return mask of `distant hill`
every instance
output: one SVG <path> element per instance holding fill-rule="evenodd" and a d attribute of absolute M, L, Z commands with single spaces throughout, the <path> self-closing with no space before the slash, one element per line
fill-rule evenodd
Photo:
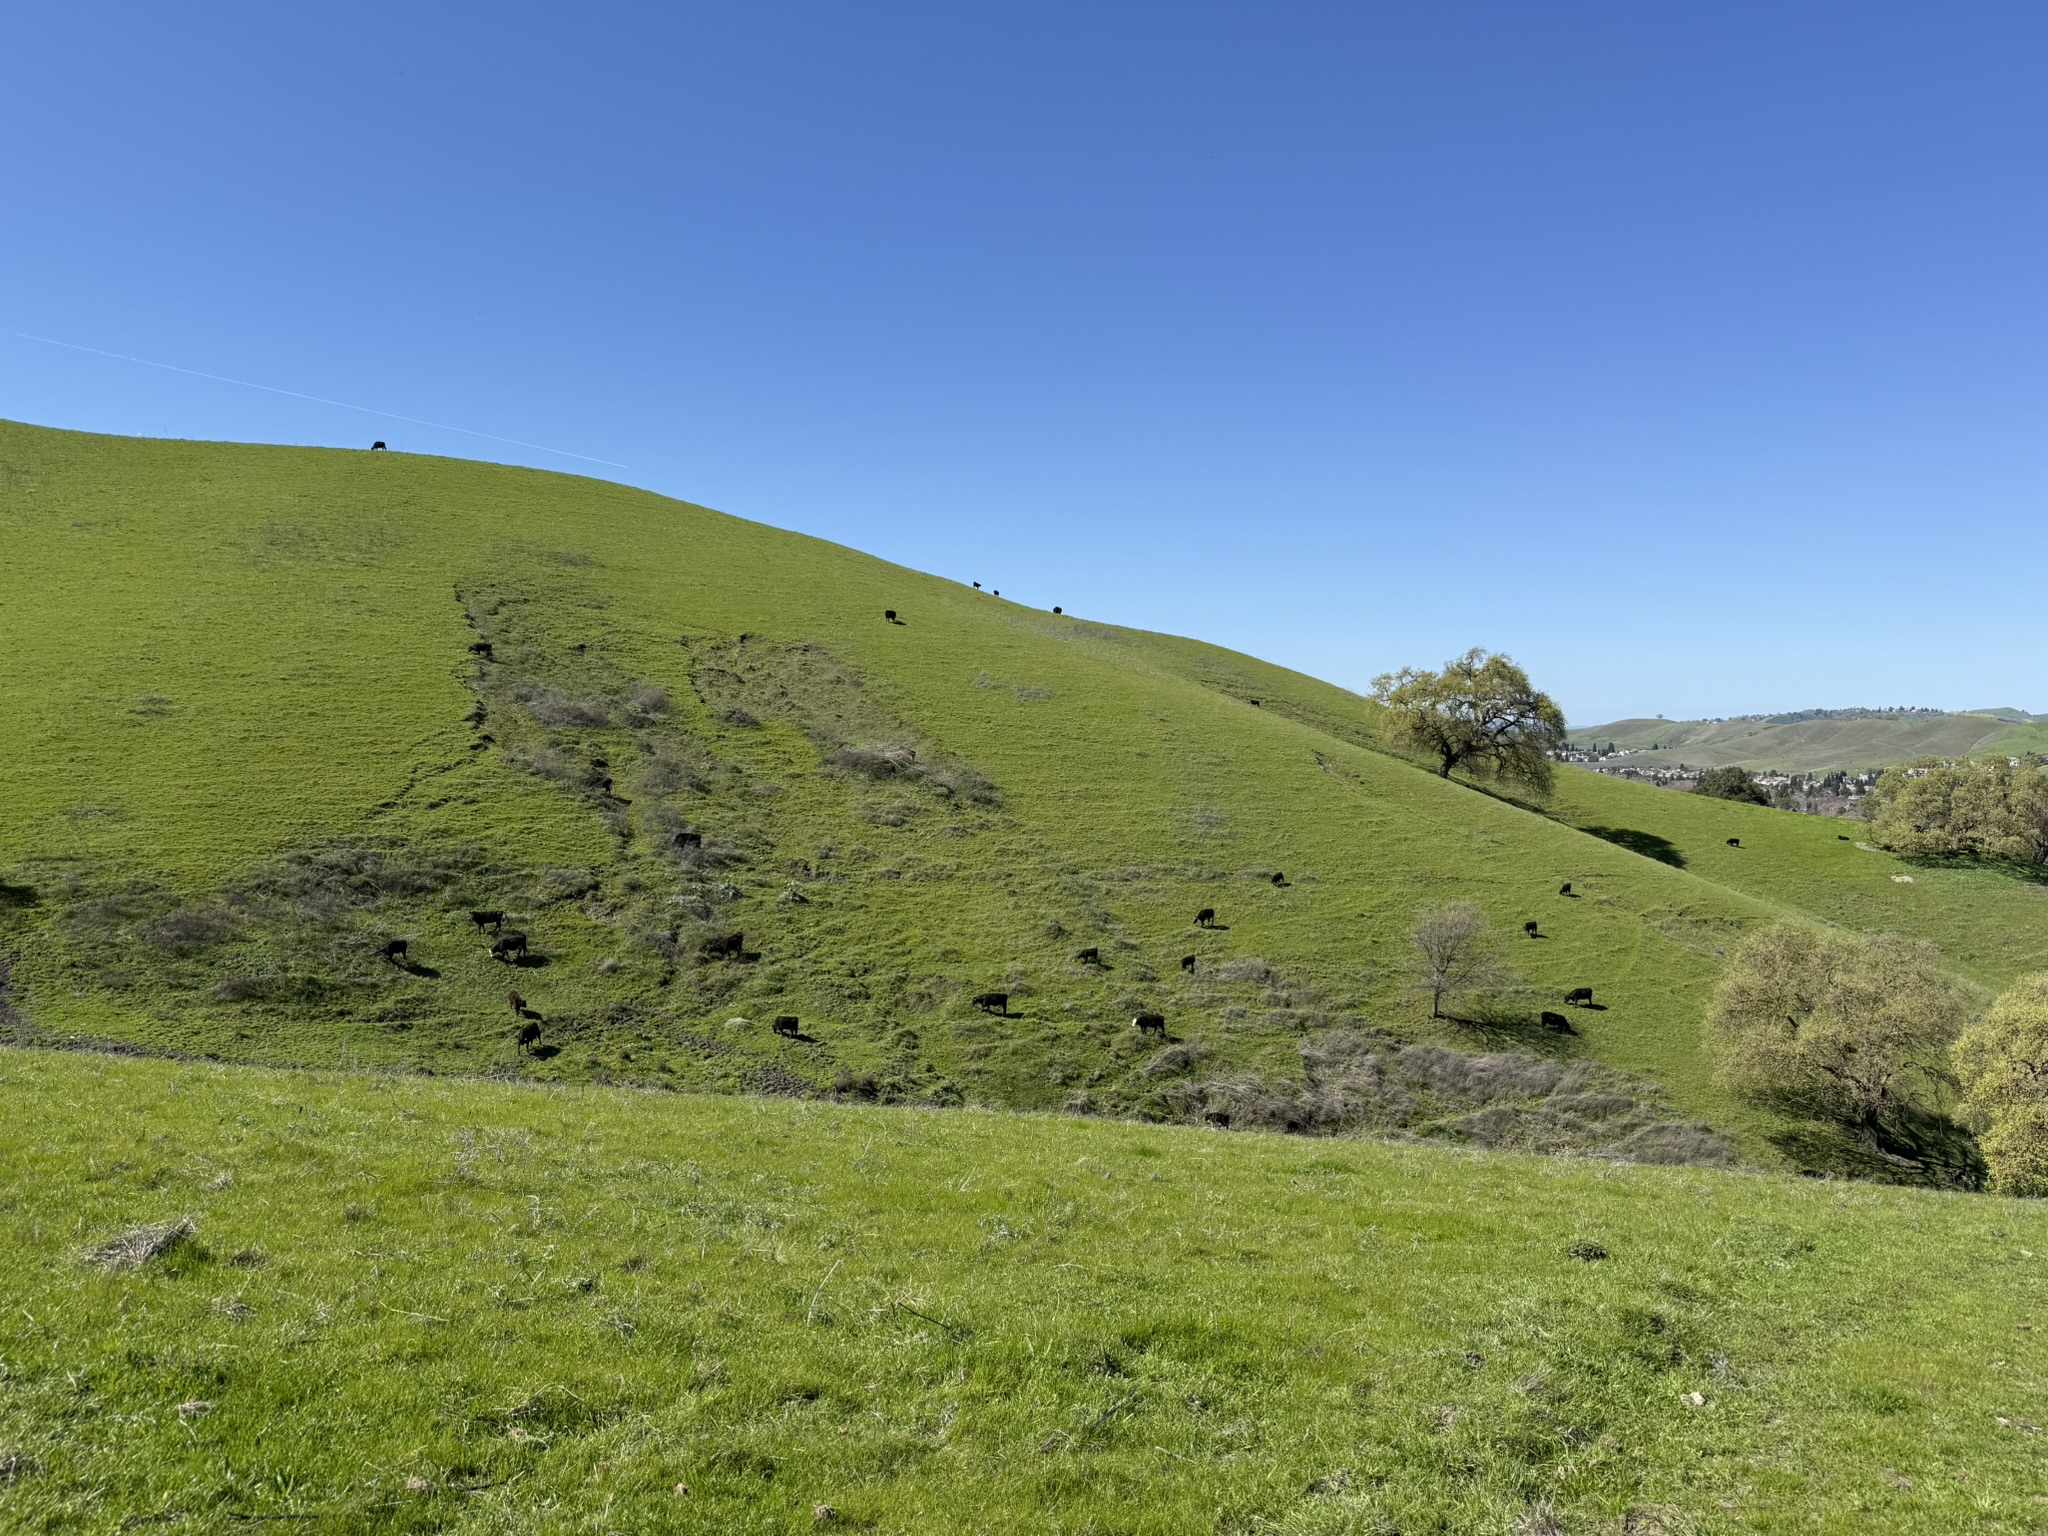
<path fill-rule="evenodd" d="M 1928 755 L 1951 757 L 1996 752 L 2048 751 L 2048 718 L 2010 709 L 1962 712 L 1851 710 L 1804 710 L 1778 715 L 1690 721 L 1638 718 L 1570 729 L 1573 744 L 1614 744 L 1642 767 L 1740 767 L 1810 773 L 1838 769 L 1854 771 L 1880 768 Z"/>

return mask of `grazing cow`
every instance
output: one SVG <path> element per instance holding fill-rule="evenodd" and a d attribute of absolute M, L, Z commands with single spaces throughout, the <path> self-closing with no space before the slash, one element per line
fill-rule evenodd
<path fill-rule="evenodd" d="M 1287 886 L 1288 882 L 1283 872 L 1275 872 L 1271 877 L 1271 883 L 1276 887 L 1283 887 Z"/>
<path fill-rule="evenodd" d="M 1727 846 L 1735 848 L 1740 848 L 1741 844 L 1739 838 L 1732 837 L 1726 840 Z"/>
<path fill-rule="evenodd" d="M 887 609 L 885 612 L 885 621 L 893 624 L 900 623 L 895 609 Z"/>
<path fill-rule="evenodd" d="M 492 958 L 509 962 L 516 956 L 525 955 L 529 950 L 528 936 L 525 932 L 515 931 L 500 931 L 490 947 Z"/>
<path fill-rule="evenodd" d="M 1525 933 L 1532 939 L 1540 937 L 1538 921 L 1530 920 L 1523 924 Z"/>
<path fill-rule="evenodd" d="M 1164 1016 L 1153 1012 L 1141 1012 L 1134 1016 L 1132 1024 L 1141 1033 L 1156 1033 L 1164 1037 L 1166 1030 Z"/>
<path fill-rule="evenodd" d="M 1196 968 L 1198 956 L 1194 955 L 1186 955 L 1180 959 L 1180 968 L 1187 973 L 1193 973 Z"/>
<path fill-rule="evenodd" d="M 487 927 L 501 928 L 506 914 L 501 910 L 473 910 L 468 914 L 472 923 L 480 929 Z"/>
<path fill-rule="evenodd" d="M 992 589 L 992 595 L 996 597 L 1000 597 L 1000 589 Z"/>
<path fill-rule="evenodd" d="M 1852 840 L 1846 835 L 1837 834 L 1837 840 L 1846 841 Z"/>
<path fill-rule="evenodd" d="M 1568 1018 L 1561 1014 L 1544 1010 L 1540 1015 L 1540 1021 L 1544 1028 L 1558 1033 L 1571 1034 L 1576 1033 Z"/>
<path fill-rule="evenodd" d="M 1560 887 L 1559 894 L 1561 896 L 1569 897 L 1573 895 L 1572 886 L 1571 882 L 1567 881 Z"/>
<path fill-rule="evenodd" d="M 1216 915 L 1214 908 L 1204 908 L 1197 913 L 1194 920 L 1197 926 L 1208 927 L 1213 925 Z"/>
<path fill-rule="evenodd" d="M 508 1004 L 515 1015 L 523 1017 L 527 1007 L 526 1000 L 514 990 L 508 994 Z"/>
<path fill-rule="evenodd" d="M 737 931 L 725 936 L 706 939 L 702 945 L 702 952 L 707 958 L 738 957 L 744 953 L 743 933 Z"/>
<path fill-rule="evenodd" d="M 384 441 L 380 440 L 372 442 L 371 451 L 386 451 L 386 445 Z"/>
<path fill-rule="evenodd" d="M 515 1038 L 518 1048 L 522 1054 L 527 1053 L 541 1038 L 541 1026 L 537 1021 L 526 1020 L 517 1030 Z"/>
<path fill-rule="evenodd" d="M 701 849 L 702 843 L 702 837 L 700 833 L 692 831 L 682 831 L 675 834 L 673 841 L 675 848 L 680 851 L 687 851 Z"/>
<path fill-rule="evenodd" d="M 1078 952 L 1075 958 L 1081 963 L 1092 965 L 1097 965 L 1101 964 L 1099 947 L 1088 947 Z"/>
<path fill-rule="evenodd" d="M 478 641 L 471 644 L 468 649 L 471 654 L 485 661 L 494 660 L 493 643 L 488 641 Z"/>
<path fill-rule="evenodd" d="M 979 994 L 971 999 L 972 1005 L 987 1013 L 999 1013 L 1007 1018 L 1008 993 L 991 991 Z"/>
<path fill-rule="evenodd" d="M 800 1021 L 798 1016 L 778 1016 L 773 1020 L 772 1029 L 775 1035 L 788 1038 L 797 1038 L 800 1033 Z"/>
<path fill-rule="evenodd" d="M 386 942 L 380 946 L 379 952 L 382 957 L 393 964 L 400 964 L 407 960 L 409 949 L 408 941 L 401 939 L 395 939 Z"/>
<path fill-rule="evenodd" d="M 1580 987 L 1568 992 L 1564 1000 L 1566 1004 L 1575 1006 L 1586 1005 L 1591 1005 L 1593 998 L 1593 989 L 1589 987 Z"/>
<path fill-rule="evenodd" d="M 1262 707 L 1260 699 L 1254 698 L 1247 700 L 1251 707 Z"/>

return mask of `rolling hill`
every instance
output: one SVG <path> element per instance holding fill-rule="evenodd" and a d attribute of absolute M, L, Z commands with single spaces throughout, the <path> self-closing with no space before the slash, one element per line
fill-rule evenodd
<path fill-rule="evenodd" d="M 1755 717 L 1717 721 L 1624 720 L 1571 730 L 1572 742 L 1611 744 L 1629 753 L 1632 766 L 1676 768 L 1681 763 L 1694 767 L 1737 766 L 1797 773 L 1873 770 L 1927 756 L 1956 757 L 1989 753 L 2048 752 L 2048 723 L 2015 710 L 1974 712 L 1811 712 L 1795 717 Z"/>
<path fill-rule="evenodd" d="M 1385 750 L 1367 700 L 1214 646 L 1047 613 L 816 541 L 604 482 L 408 456 L 103 438 L 0 423 L 0 1044 L 0 1137 L 0 1524 L 24 1530 L 375 1530 L 1593 1532 L 2022 1528 L 2045 1495 L 2037 1205 L 1653 1162 L 1812 1167 L 1813 1147 L 1714 1085 L 1696 1050 L 1701 1007 L 1732 937 L 1781 916 L 1921 934 L 1985 989 L 2048 965 L 2048 888 L 1990 870 L 1916 866 L 1842 840 L 1835 824 L 1568 771 L 1540 806 L 1450 781 Z M 1417 909 L 1468 897 L 1490 914 L 1530 988 L 1464 1021 L 1431 1021 L 1402 970 Z M 1599 998 L 1558 1036 L 1535 1013 L 1578 984 Z M 1263 1135 L 1271 1127 L 1422 1142 Z"/>
<path fill-rule="evenodd" d="M 9 730 L 0 742 L 0 864 L 13 1037 L 281 1065 L 342 1065 L 1265 1123 L 1297 1116 L 1304 1051 L 1337 1040 L 1356 1077 L 1410 1047 L 1500 1051 L 1654 1080 L 1625 1135 L 1660 1117 L 1709 1123 L 1767 1162 L 1771 1122 L 1723 1095 L 1697 1059 L 1699 1012 L 1729 936 L 1786 911 L 1925 931 L 1987 981 L 2040 956 L 2034 888 L 1958 875 L 1959 907 L 1937 881 L 1905 902 L 1872 864 L 1807 866 L 1821 829 L 1723 804 L 1675 806 L 1573 773 L 1558 807 L 1528 808 L 1440 778 L 1378 748 L 1372 705 L 1340 689 L 1214 647 L 1034 610 L 841 548 L 612 484 L 476 463 L 318 450 L 110 439 L 11 425 L 0 429 L 0 628 Z M 1534 919 L 1545 937 L 1511 948 L 1529 1000 L 1465 1023 L 1432 1020 L 1405 982 L 1406 933 L 1419 907 L 1470 897 L 1507 933 Z M 1744 828 L 1745 858 L 1658 859 L 1623 835 L 1677 820 L 1671 841 L 1692 848 Z M 1582 984 L 1597 991 L 1568 1038 L 1541 1029 L 1537 1007 Z M 530 951 L 505 965 L 470 911 L 504 910 Z M 1422 1119 L 1461 1135 L 1473 1098 L 1429 1090 Z M 1165 1015 L 1165 1043 L 1129 1027 L 1140 1010 Z M 1416 1083 L 1438 1070 L 1425 1054 L 1398 1069 Z M 1780 858 L 1799 876 L 1755 878 Z"/>

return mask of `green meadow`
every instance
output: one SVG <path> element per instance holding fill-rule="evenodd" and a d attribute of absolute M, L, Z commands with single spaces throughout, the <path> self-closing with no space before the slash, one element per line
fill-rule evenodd
<path fill-rule="evenodd" d="M 1792 1175 L 1863 1168 L 1715 1084 L 1698 1050 L 1702 1012 L 1729 946 L 1754 924 L 1792 918 L 1922 936 L 1984 995 L 2048 964 L 2048 886 L 2001 869 L 1922 865 L 1856 846 L 1856 827 L 1568 772 L 1541 805 L 1444 778 L 1385 749 L 1369 700 L 1218 647 L 1025 608 L 958 582 L 611 483 L 404 455 L 104 438 L 0 423 L 0 1045 L 0 1334 L 0 1525 L 11 1529 L 634 1530 L 1601 1532 L 2043 1529 L 2037 1213 L 2029 1204 Z M 1482 907 L 1520 984 L 1433 1021 L 1405 968 L 1417 911 L 1459 899 Z M 99 1244 L 190 1218 L 191 1232 L 128 1270 L 88 1260 Z"/>
<path fill-rule="evenodd" d="M 2041 1529 L 2048 1224 L 2035 1204 L 1860 1185 L 1047 1117 L 219 1067 L 20 1050 L 0 1057 L 1 1212 L 0 1519 L 10 1530 L 619 1531 L 1472 1532 L 1929 1532 Z M 80 1256 L 125 1226 L 184 1218 L 192 1236 L 136 1271 L 105 1272 Z"/>

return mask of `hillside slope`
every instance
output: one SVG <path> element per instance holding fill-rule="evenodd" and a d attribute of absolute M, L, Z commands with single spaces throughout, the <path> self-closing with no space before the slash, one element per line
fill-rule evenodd
<path fill-rule="evenodd" d="M 2048 733 L 2037 725 L 2017 724 L 1986 714 L 1926 712 L 1792 720 L 1748 719 L 1713 721 L 1625 720 L 1571 730 L 1571 741 L 1614 745 L 1631 753 L 1631 762 L 1643 767 L 1713 767 L 1729 765 L 1803 773 L 1878 769 L 1924 756 L 1959 757 L 1992 750 L 2011 751 L 2038 750 Z"/>
<path fill-rule="evenodd" d="M 1700 1007 L 1730 936 L 1805 899 L 1793 888 L 1732 889 L 1372 750 L 1372 706 L 1340 689 L 1214 647 L 1035 611 L 827 544 L 611 484 L 475 463 L 330 451 L 113 439 L 0 425 L 0 689 L 0 942 L 13 960 L 8 1038 L 93 1041 L 253 1062 L 368 1065 L 1202 1118 L 1265 1103 L 1246 1084 L 1300 1077 L 1304 1042 L 1506 1048 L 1654 1076 L 1684 1113 L 1748 1137 L 1763 1125 L 1710 1083 L 1695 1051 Z M 1477 900 L 1507 934 L 1529 997 L 1478 1022 L 1432 1022 L 1404 982 L 1405 935 L 1419 907 Z M 531 946 L 515 965 L 492 960 L 471 909 L 502 909 Z M 1541 1030 L 1534 1013 L 1580 984 L 1599 996 L 1568 1038 Z M 1130 1029 L 1141 1009 L 1167 1017 L 1165 1043 Z M 973 1006 L 981 992 L 1006 993 L 1008 1017 Z M 541 1030 L 531 1055 L 513 1041 L 522 1022 Z"/>
<path fill-rule="evenodd" d="M 2041 1330 L 2048 1217 L 2037 1203 L 1736 1175 L 1072 1120 L 204 1066 L 53 1052 L 0 1052 L 0 1526 L 28 1533 L 170 1530 L 457 1531 L 1343 1533 L 1925 1533 L 2038 1528 L 2048 1368 Z M 192 1238 L 136 1270 L 104 1272 L 82 1256 L 134 1225 L 183 1218 Z"/>

